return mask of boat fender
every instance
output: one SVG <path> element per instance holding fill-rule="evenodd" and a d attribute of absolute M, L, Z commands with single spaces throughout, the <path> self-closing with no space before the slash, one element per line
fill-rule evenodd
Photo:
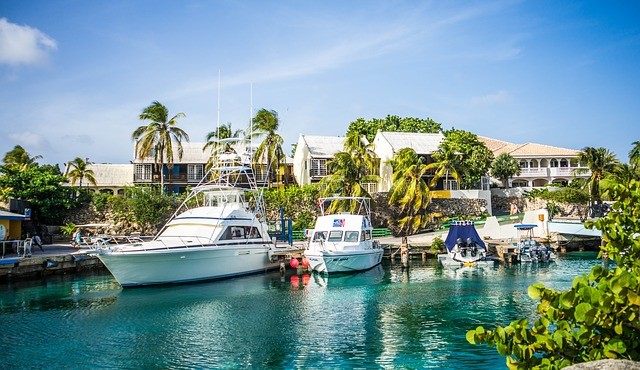
<path fill-rule="evenodd" d="M 298 259 L 296 258 L 291 258 L 290 261 L 290 266 L 295 269 L 296 268 L 298 267 L 299 263 Z"/>
<path fill-rule="evenodd" d="M 42 264 L 44 268 L 49 268 L 56 267 L 59 265 L 57 261 L 55 261 L 47 259 Z"/>
<path fill-rule="evenodd" d="M 302 259 L 301 264 L 302 267 L 307 268 L 311 265 L 310 264 L 307 258 L 306 257 L 305 255 Z"/>

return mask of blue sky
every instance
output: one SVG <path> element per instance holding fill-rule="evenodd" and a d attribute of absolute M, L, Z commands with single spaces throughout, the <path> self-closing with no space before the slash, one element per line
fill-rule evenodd
<path fill-rule="evenodd" d="M 168 107 L 171 114 L 186 113 L 179 123 L 193 141 L 204 141 L 205 135 L 215 129 L 218 119 L 236 129 L 248 127 L 251 112 L 263 108 L 278 111 L 287 154 L 300 135 L 344 135 L 349 123 L 359 118 L 372 119 L 393 115 L 434 119 L 446 129 L 455 128 L 514 143 L 531 142 L 580 150 L 587 146 L 608 148 L 626 163 L 632 142 L 640 140 L 640 2 L 604 1 L 573 2 L 549 1 L 208 1 L 42 1 L 0 0 L 0 155 L 21 144 L 31 155 L 42 155 L 41 163 L 63 164 L 79 156 L 100 163 L 126 163 L 133 158 L 132 132 L 144 122 L 137 118 L 142 109 L 156 99 Z M 221 82 L 218 111 L 218 74 Z"/>

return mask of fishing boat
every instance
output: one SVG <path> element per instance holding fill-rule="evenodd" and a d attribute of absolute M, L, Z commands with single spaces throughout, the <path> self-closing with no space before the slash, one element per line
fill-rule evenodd
<path fill-rule="evenodd" d="M 487 255 L 487 248 L 485 244 L 478 234 L 473 223 L 464 221 L 462 222 L 452 222 L 445 242 L 447 253 L 438 255 L 438 263 L 444 267 L 479 266 L 489 266 L 494 264 L 495 260 Z"/>
<path fill-rule="evenodd" d="M 261 195 L 256 186 L 250 162 L 235 154 L 225 154 L 207 173 L 199 184 L 192 189 L 185 200 L 156 236 L 151 240 L 121 244 L 111 243 L 107 240 L 97 241 L 95 247 L 98 257 L 112 274 L 121 286 L 126 287 L 191 282 L 224 278 L 261 272 L 278 268 L 276 253 L 288 249 L 277 247 L 275 241 L 271 240 L 265 220 L 265 211 Z M 254 193 L 249 204 L 248 193 Z"/>
<path fill-rule="evenodd" d="M 373 239 L 373 227 L 371 222 L 370 205 L 370 198 L 364 197 L 328 197 L 319 199 L 318 203 L 321 214 L 317 219 L 313 230 L 309 230 L 308 248 L 304 252 L 304 257 L 308 260 L 310 269 L 322 273 L 330 273 L 349 272 L 367 270 L 381 263 L 383 252 L 381 245 Z M 337 209 L 353 209 L 353 212 L 336 212 Z"/>
<path fill-rule="evenodd" d="M 534 224 L 517 224 L 513 226 L 517 229 L 518 238 L 517 247 L 515 253 L 519 262 L 524 262 L 543 263 L 554 262 L 558 255 L 550 248 L 540 243 L 534 239 L 534 228 L 538 226 Z"/>

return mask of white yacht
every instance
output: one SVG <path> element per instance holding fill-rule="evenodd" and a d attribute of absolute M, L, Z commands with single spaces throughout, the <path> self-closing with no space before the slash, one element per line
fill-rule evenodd
<path fill-rule="evenodd" d="M 487 256 L 487 248 L 483 241 L 479 236 L 472 222 L 461 221 L 463 222 L 452 222 L 445 242 L 447 253 L 438 255 L 438 262 L 444 267 L 478 266 L 481 267 L 493 265 L 496 262 L 491 258 Z"/>
<path fill-rule="evenodd" d="M 125 287 L 201 281 L 255 273 L 278 268 L 274 252 L 288 249 L 276 248 L 275 242 L 271 240 L 264 218 L 265 212 L 251 169 L 246 161 L 240 161 L 238 155 L 228 155 L 222 165 L 209 170 L 199 185 L 194 187 L 186 199 L 157 235 L 151 241 L 122 244 L 109 243 L 108 239 L 96 241 L 97 255 L 121 286 Z M 253 195 L 251 206 L 245 196 L 252 191 Z M 207 181 L 211 176 L 215 176 L 215 180 Z"/>
<path fill-rule="evenodd" d="M 370 210 L 370 198 L 362 197 L 330 197 L 319 199 L 321 214 L 316 221 L 314 229 L 309 232 L 308 248 L 304 251 L 304 255 L 308 261 L 311 269 L 323 273 L 351 272 L 370 269 L 381 262 L 383 250 L 379 243 L 373 240 Z M 332 212 L 336 209 L 345 209 L 347 208 L 355 209 L 355 212 Z"/>

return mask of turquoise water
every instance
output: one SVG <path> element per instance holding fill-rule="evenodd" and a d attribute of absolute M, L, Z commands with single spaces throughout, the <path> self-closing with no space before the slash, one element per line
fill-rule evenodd
<path fill-rule="evenodd" d="M 290 271 L 282 278 L 278 272 L 201 284 L 122 290 L 108 273 L 96 272 L 90 274 L 50 277 L 45 280 L 0 285 L 1 368 L 328 368 L 430 368 L 475 369 L 506 368 L 504 360 L 494 349 L 467 344 L 465 332 L 479 325 L 490 327 L 523 317 L 534 317 L 536 303 L 527 298 L 527 287 L 537 281 L 557 289 L 567 289 L 576 275 L 587 272 L 597 263 L 595 252 L 562 255 L 555 265 L 540 267 L 525 265 L 506 268 L 444 270 L 435 267 L 435 261 L 413 260 L 410 269 L 404 270 L 397 264 L 385 264 L 367 272 L 328 278 L 317 274 L 297 276 Z"/>

